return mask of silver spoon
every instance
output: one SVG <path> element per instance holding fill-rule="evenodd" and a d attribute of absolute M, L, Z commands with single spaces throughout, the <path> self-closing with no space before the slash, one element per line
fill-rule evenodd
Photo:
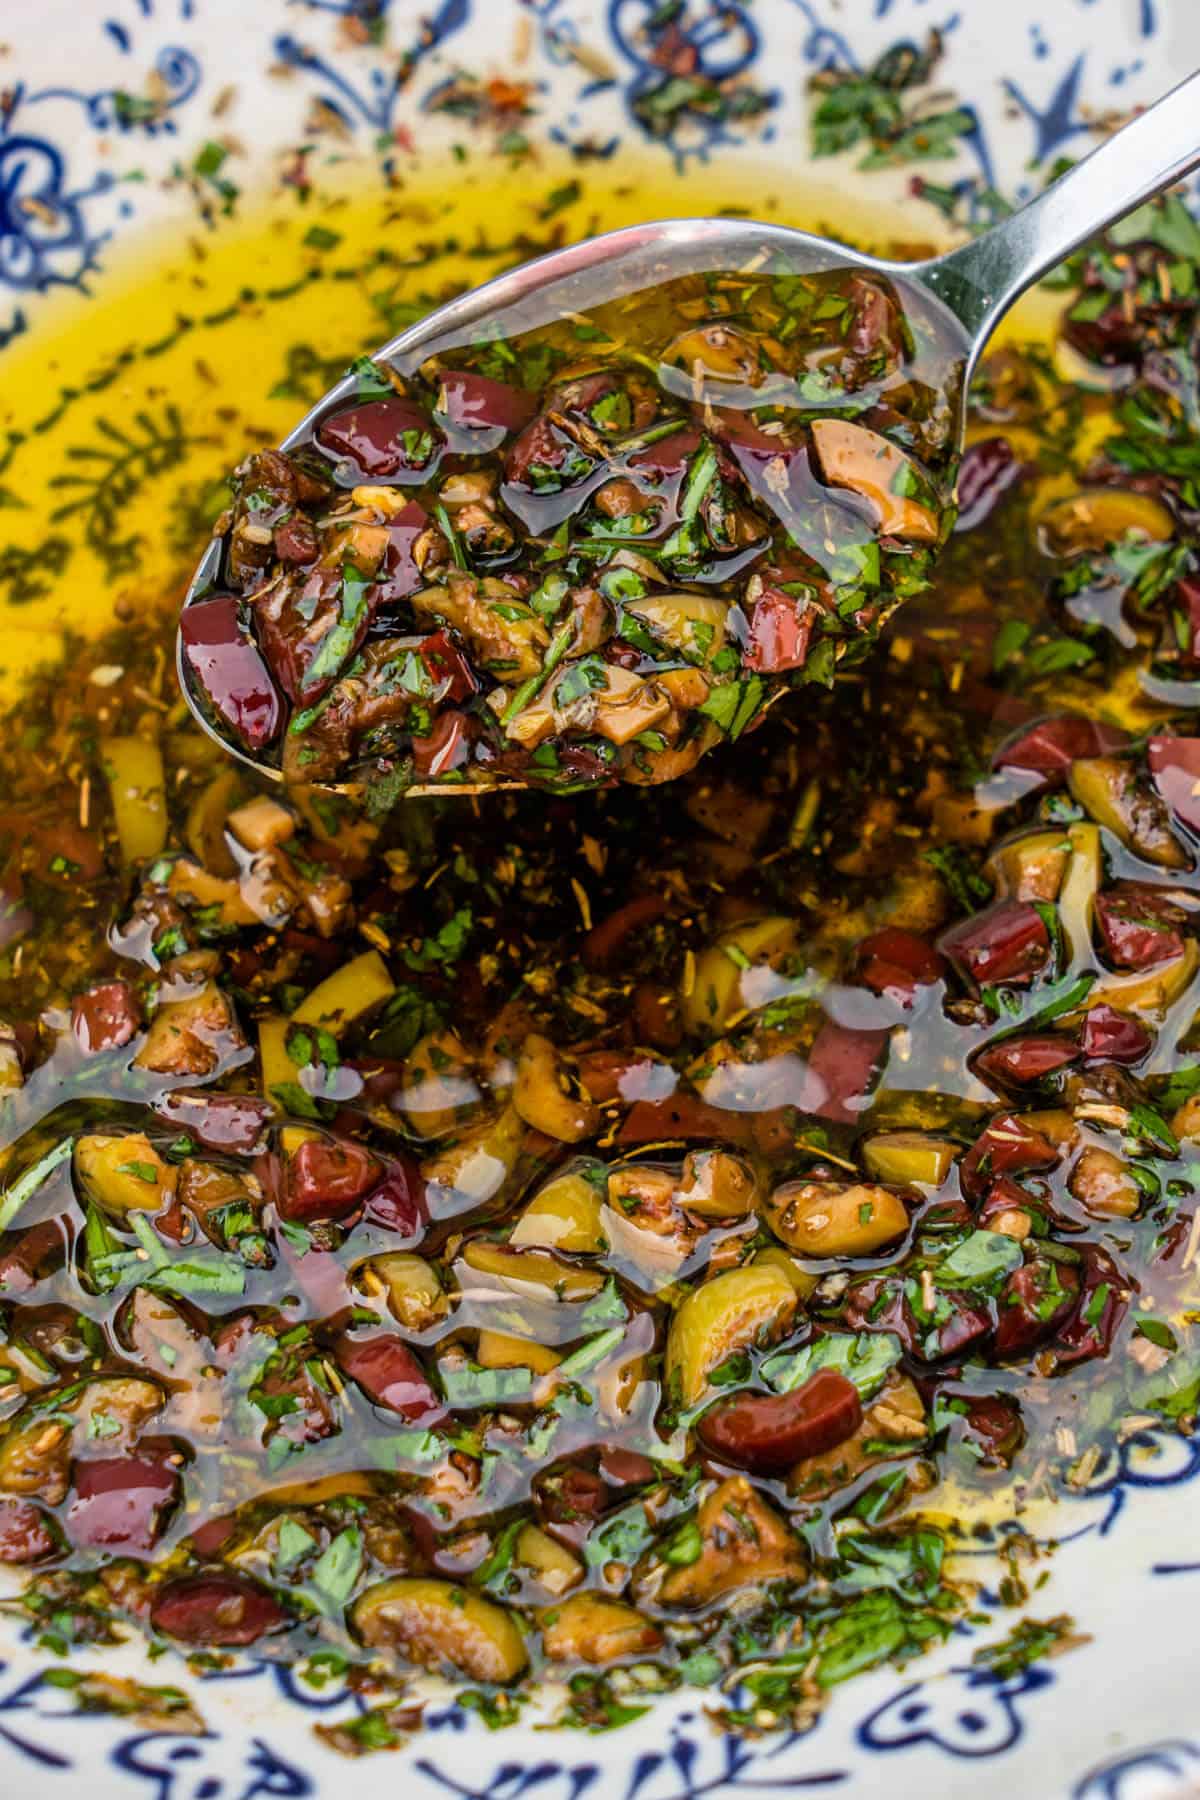
<path fill-rule="evenodd" d="M 1200 166 L 1200 73 L 1195 73 L 1120 130 L 1030 203 L 966 245 L 925 261 L 902 263 L 863 254 L 836 242 L 788 227 L 736 219 L 678 219 L 636 225 L 576 243 L 530 261 L 449 302 L 385 344 L 371 359 L 408 376 L 430 357 L 476 342 L 482 327 L 501 327 L 506 338 L 546 326 L 565 317 L 686 275 L 730 271 L 808 274 L 844 269 L 865 271 L 888 278 L 910 316 L 934 333 L 956 378 L 958 439 L 961 446 L 966 420 L 966 390 L 987 342 L 1013 302 L 1077 248 Z M 280 770 L 252 756 L 220 732 L 206 715 L 180 638 L 176 660 L 182 690 L 197 721 L 227 752 L 262 775 L 281 781 Z M 286 452 L 305 444 L 324 415 L 357 397 L 357 379 L 349 372 L 324 395 L 279 447 Z M 187 607 L 211 593 L 219 580 L 222 544 L 215 538 L 201 559 L 183 604 Z M 483 785 L 464 783 L 451 788 L 410 788 L 409 794 L 487 792 Z"/>

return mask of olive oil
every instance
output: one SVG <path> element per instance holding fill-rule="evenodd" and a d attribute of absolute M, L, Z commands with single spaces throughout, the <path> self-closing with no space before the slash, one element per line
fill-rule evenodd
<path fill-rule="evenodd" d="M 533 169 L 468 163 L 425 168 L 397 190 L 357 191 L 303 207 L 293 193 L 280 193 L 247 214 L 206 228 L 190 218 L 129 240 L 95 278 L 87 298 L 71 290 L 31 306 L 31 328 L 4 351 L 0 399 L 0 606 L 7 622 L 0 654 L 0 696 L 12 698 L 25 671 L 61 651 L 66 630 L 92 635 L 179 590 L 226 498 L 225 473 L 243 451 L 277 442 L 355 356 L 376 347 L 435 303 L 559 242 L 645 219 L 728 210 L 832 233 L 883 250 L 895 212 L 857 204 L 848 217 L 845 198 L 815 184 L 794 193 L 766 183 L 761 167 L 736 165 L 687 176 L 633 161 L 583 174 L 549 160 Z M 579 197 L 554 209 L 548 200 L 566 173 Z"/>
<path fill-rule="evenodd" d="M 553 163 L 513 169 L 479 162 L 427 167 L 398 190 L 377 188 L 301 205 L 294 192 L 280 192 L 253 212 L 206 229 L 190 217 L 117 248 L 85 297 L 71 290 L 30 306 L 31 326 L 4 351 L 0 410 L 0 604 L 7 620 L 0 660 L 0 693 L 11 698 L 23 672 L 61 650 L 65 630 L 92 633 L 179 588 L 225 498 L 224 475 L 244 450 L 277 442 L 356 355 L 374 348 L 435 303 L 565 239 L 657 216 L 728 206 L 773 217 L 810 217 L 742 170 L 697 182 L 635 165 L 577 178 L 579 199 L 557 207 L 548 198 L 574 170 Z"/>

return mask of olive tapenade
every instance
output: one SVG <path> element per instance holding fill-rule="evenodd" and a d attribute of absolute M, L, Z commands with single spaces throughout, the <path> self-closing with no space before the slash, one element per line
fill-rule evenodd
<path fill-rule="evenodd" d="M 952 525 L 958 371 L 926 321 L 912 321 L 885 279 L 838 272 L 826 275 L 718 275 L 683 279 L 510 339 L 498 327 L 472 347 L 431 356 L 409 375 L 363 358 L 355 367 L 358 397 L 321 417 L 300 449 L 253 453 L 234 472 L 234 507 L 220 522 L 223 589 L 194 599 L 181 618 L 182 667 L 214 726 L 241 750 L 275 763 L 289 780 L 413 787 L 522 783 L 565 791 L 623 781 L 651 785 L 685 774 L 714 744 L 743 736 L 787 685 L 830 682 L 836 664 L 860 661 L 897 605 L 925 585 L 932 556 Z"/>
<path fill-rule="evenodd" d="M 167 610 L 77 651 L 78 682 L 49 671 L 0 723 L 0 1125 L 0 1561 L 29 1577 L 6 1603 L 55 1654 L 141 1629 L 210 1667 L 248 1647 L 316 1686 L 334 1671 L 379 1706 L 322 1728 L 353 1752 L 420 1722 L 415 1670 L 436 1669 L 494 1726 L 549 1693 L 561 1723 L 598 1730 L 640 1715 L 658 1692 L 693 1686 L 732 1730 L 803 1729 L 837 1682 L 920 1651 L 1030 1595 L 1063 1498 L 1112 1494 L 1119 1470 L 1180 1466 L 1172 1435 L 1194 1436 L 1200 1404 L 1200 792 L 1196 343 L 1200 304 L 1177 267 L 1178 215 L 1148 208 L 1135 253 L 1105 244 L 1076 260 L 1064 327 L 1122 375 L 1109 399 L 1081 398 L 1042 344 L 999 351 L 981 368 L 963 468 L 966 525 L 945 544 L 936 588 L 908 600 L 874 656 L 666 786 L 389 808 L 309 783 L 276 784 L 217 753 L 170 688 Z M 336 505 L 335 484 L 230 547 L 255 594 L 286 544 L 302 551 Z M 418 636 L 421 666 L 465 682 L 469 638 L 444 611 Z M 285 727 L 281 691 L 252 676 L 223 688 L 248 733 Z M 971 1653 L 995 1670 L 1072 1639 L 1054 1619 Z M 259 639 L 203 640 L 213 668 L 247 669 Z M 1007 1573 L 982 1593 L 962 1547 L 1002 1553 Z M 297 692 L 323 653 L 317 637 L 286 652 Z M 387 664 L 386 634 L 364 637 L 354 682 Z M 540 414 L 527 407 L 496 440 L 507 455 Z M 413 422 L 413 460 L 450 454 Z"/>

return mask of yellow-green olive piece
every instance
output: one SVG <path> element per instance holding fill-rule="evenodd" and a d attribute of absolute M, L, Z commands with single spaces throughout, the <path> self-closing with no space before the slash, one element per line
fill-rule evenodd
<path fill-rule="evenodd" d="M 570 1551 L 538 1526 L 531 1523 L 524 1526 L 518 1534 L 514 1550 L 514 1563 L 525 1570 L 550 1594 L 561 1595 L 578 1585 L 584 1575 L 583 1565 Z"/>
<path fill-rule="evenodd" d="M 591 1591 L 570 1597 L 541 1616 L 543 1648 L 548 1659 L 561 1662 L 582 1662 L 594 1665 L 608 1664 L 625 1658 L 644 1655 L 658 1649 L 663 1641 L 661 1629 L 624 1602 Z"/>
<path fill-rule="evenodd" d="M 496 1198 L 515 1168 L 525 1134 L 525 1123 L 512 1107 L 505 1107 L 500 1113 L 455 1135 L 450 1142 L 422 1162 L 422 1171 L 428 1192 L 431 1211 L 440 1218 L 450 1217 Z"/>
<path fill-rule="evenodd" d="M 576 1143 L 592 1135 L 599 1125 L 599 1109 L 570 1082 L 562 1060 L 552 1041 L 538 1034 L 530 1033 L 526 1037 L 517 1058 L 516 1076 L 512 1099 L 516 1111 L 527 1124 L 560 1142 Z"/>
<path fill-rule="evenodd" d="M 754 1252 L 753 1264 L 757 1266 L 764 1265 L 779 1269 L 794 1288 L 800 1302 L 805 1302 L 819 1284 L 820 1276 L 811 1270 L 805 1268 L 791 1255 L 779 1245 L 772 1245 Z"/>
<path fill-rule="evenodd" d="M 730 602 L 710 596 L 672 592 L 629 601 L 624 610 L 644 622 L 655 637 L 682 655 L 698 662 L 706 662 L 719 653 L 725 642 Z"/>
<path fill-rule="evenodd" d="M 1095 823 L 1108 829 L 1125 845 L 1145 860 L 1164 868 L 1187 868 L 1190 859 L 1169 827 L 1169 814 L 1157 794 L 1139 780 L 1131 764 L 1114 756 L 1075 760 L 1067 775 L 1071 794 Z"/>
<path fill-rule="evenodd" d="M 127 1133 L 87 1133 L 76 1142 L 74 1162 L 76 1177 L 85 1196 L 110 1215 L 119 1218 L 131 1210 L 157 1212 L 175 1191 L 179 1170 L 162 1158 L 143 1132 Z"/>
<path fill-rule="evenodd" d="M 951 1139 L 931 1137 L 916 1131 L 882 1132 L 866 1140 L 861 1149 L 868 1173 L 877 1181 L 905 1186 L 916 1183 L 937 1187 L 945 1180 L 953 1163 L 957 1147 Z"/>
<path fill-rule="evenodd" d="M 601 1196 L 594 1184 L 581 1173 L 568 1171 L 555 1177 L 536 1192 L 525 1207 L 510 1236 L 510 1244 L 520 1247 L 542 1247 L 574 1254 L 598 1254 L 607 1247 L 601 1220 Z"/>
<path fill-rule="evenodd" d="M 789 1328 L 797 1307 L 797 1291 L 782 1271 L 766 1264 L 753 1264 L 717 1275 L 693 1291 L 678 1308 L 671 1323 L 666 1350 L 666 1372 L 669 1387 L 677 1387 L 680 1403 L 686 1408 L 695 1405 L 707 1391 L 710 1372 L 736 1352 L 777 1339 Z"/>
<path fill-rule="evenodd" d="M 744 1158 L 719 1150 L 692 1151 L 685 1157 L 682 1175 L 674 1198 L 686 1209 L 703 1217 L 724 1218 L 741 1216 L 753 1210 L 757 1193 L 757 1183 L 753 1169 Z"/>
<path fill-rule="evenodd" d="M 437 1138 L 453 1132 L 464 1116 L 480 1104 L 483 1094 L 473 1076 L 470 1058 L 463 1043 L 454 1032 L 446 1030 L 430 1033 L 415 1045 L 406 1062 L 404 1084 L 399 1097 L 399 1103 L 413 1131 L 424 1138 Z"/>
<path fill-rule="evenodd" d="M 984 873 L 995 889 L 998 896 L 1029 902 L 1057 900 L 1071 858 L 1071 840 L 1065 829 L 1027 833 L 997 847 L 984 866 Z"/>
<path fill-rule="evenodd" d="M 777 1236 L 799 1253 L 815 1257 L 866 1256 L 903 1236 L 909 1228 L 909 1211 L 901 1194 L 879 1184 L 792 1180 L 775 1189 L 768 1204 L 768 1221 Z"/>
<path fill-rule="evenodd" d="M 1168 542 L 1177 534 L 1171 512 L 1155 497 L 1117 488 L 1097 488 L 1060 499 L 1046 508 L 1039 518 L 1039 534 L 1052 553 L 1069 557 L 1117 546 L 1131 534 L 1145 542 Z"/>
<path fill-rule="evenodd" d="M 746 921 L 728 929 L 698 954 L 691 980 L 682 995 L 681 1014 L 687 1030 L 721 1033 L 731 1015 L 744 1005 L 743 977 L 756 966 L 772 964 L 784 957 L 796 945 L 796 924 L 791 918 L 774 915 Z"/>
<path fill-rule="evenodd" d="M 26 1424 L 11 1426 L 0 1439 L 0 1494 L 37 1497 L 50 1505 L 57 1505 L 65 1498 L 68 1488 L 71 1436 L 66 1424 L 43 1413 Z"/>
<path fill-rule="evenodd" d="M 522 1634 L 512 1614 L 494 1602 L 464 1586 L 445 1579 L 398 1577 L 379 1583 L 362 1594 L 353 1607 L 352 1622 L 357 1633 L 369 1647 L 396 1650 L 413 1662 L 433 1670 L 451 1670 L 472 1680 L 503 1684 L 515 1680 L 526 1668 L 529 1660 Z"/>
<path fill-rule="evenodd" d="M 428 1329 L 447 1313 L 449 1303 L 434 1266 L 423 1257 L 410 1252 L 390 1252 L 371 1258 L 357 1273 L 358 1284 L 375 1293 L 385 1292 L 390 1312 L 405 1329 L 419 1332 Z"/>
<path fill-rule="evenodd" d="M 1098 1218 L 1133 1218 L 1146 1199 L 1127 1162 L 1102 1146 L 1092 1145 L 1082 1150 L 1070 1174 L 1067 1188 L 1090 1216 Z"/>
<path fill-rule="evenodd" d="M 480 1330 L 475 1351 L 475 1360 L 481 1368 L 528 1368 L 535 1374 L 547 1374 L 562 1360 L 558 1352 L 529 1339 L 485 1328 Z"/>
<path fill-rule="evenodd" d="M 784 1519 L 743 1475 L 726 1478 L 701 1503 L 696 1518 L 702 1550 L 695 1562 L 669 1569 L 657 1591 L 663 1604 L 693 1608 L 706 1605 L 749 1584 L 756 1586 L 777 1580 L 800 1580 L 807 1571 L 803 1545 Z"/>
<path fill-rule="evenodd" d="M 603 1288 L 604 1278 L 596 1269 L 578 1267 L 552 1254 L 535 1250 L 516 1250 L 480 1239 L 467 1244 L 463 1259 L 469 1268 L 506 1283 L 535 1284 L 548 1290 L 546 1298 L 574 1302 L 591 1298 Z"/>

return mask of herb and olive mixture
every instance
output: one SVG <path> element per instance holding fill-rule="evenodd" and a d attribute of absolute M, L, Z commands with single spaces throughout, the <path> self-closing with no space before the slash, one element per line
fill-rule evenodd
<path fill-rule="evenodd" d="M 951 527 L 958 370 L 882 279 L 843 272 L 810 276 L 717 274 L 685 278 L 511 338 L 496 333 L 403 374 L 364 358 L 354 368 L 358 397 L 324 416 L 301 451 L 253 453 L 235 471 L 233 508 L 220 521 L 222 586 L 183 611 L 182 668 L 208 717 L 227 740 L 305 783 L 364 782 L 398 793 L 412 786 L 521 783 L 563 792 L 624 781 L 645 785 L 678 778 L 716 744 L 741 737 L 788 685 L 831 682 L 835 663 L 860 661 L 897 604 L 925 587 L 932 555 Z"/>
<path fill-rule="evenodd" d="M 168 612 L 77 653 L 70 683 L 51 670 L 0 728 L 4 774 L 0 1072 L 6 1152 L 0 1201 L 0 1560 L 35 1573 L 8 1605 L 57 1652 L 136 1625 L 210 1663 L 241 1647 L 293 1660 L 313 1683 L 345 1670 L 377 1705 L 328 1733 L 348 1751 L 391 1745 L 420 1719 L 403 1677 L 414 1664 L 446 1672 L 491 1725 L 513 1719 L 546 1672 L 567 1678 L 564 1722 L 596 1728 L 637 1716 L 657 1691 L 693 1683 L 732 1729 L 807 1723 L 837 1681 L 945 1637 L 980 1601 L 951 1558 L 960 1534 L 1008 1546 L 1004 1603 L 1026 1598 L 1038 1505 L 1108 1478 L 1116 1456 L 1153 1455 L 1151 1431 L 1194 1432 L 1200 1395 L 1200 734 L 1200 442 L 1196 228 L 1175 203 L 1147 210 L 1072 268 L 1063 327 L 1090 383 L 1066 383 L 1045 348 L 999 351 L 984 368 L 938 591 L 910 600 L 875 657 L 667 787 L 399 804 L 266 781 L 229 765 L 171 687 Z M 1007 1670 L 1069 1639 L 1069 1621 L 1028 1622 L 984 1661 Z M 742 516 L 720 438 L 678 472 Z M 475 645 L 464 598 L 463 626 L 429 602 L 445 668 Z M 267 576 L 282 533 L 392 529 L 312 523 L 299 507 L 258 546 Z M 265 492 L 263 464 L 244 486 L 230 545 L 250 555 L 248 495 Z M 476 557 L 446 498 L 437 542 Z M 655 587 L 645 553 L 601 566 Z M 334 558 L 330 594 L 368 580 L 363 548 L 353 576 Z M 558 571 L 577 597 L 570 522 Z M 288 604 L 318 575 L 280 576 Z M 652 394 L 625 370 L 612 394 Z"/>

